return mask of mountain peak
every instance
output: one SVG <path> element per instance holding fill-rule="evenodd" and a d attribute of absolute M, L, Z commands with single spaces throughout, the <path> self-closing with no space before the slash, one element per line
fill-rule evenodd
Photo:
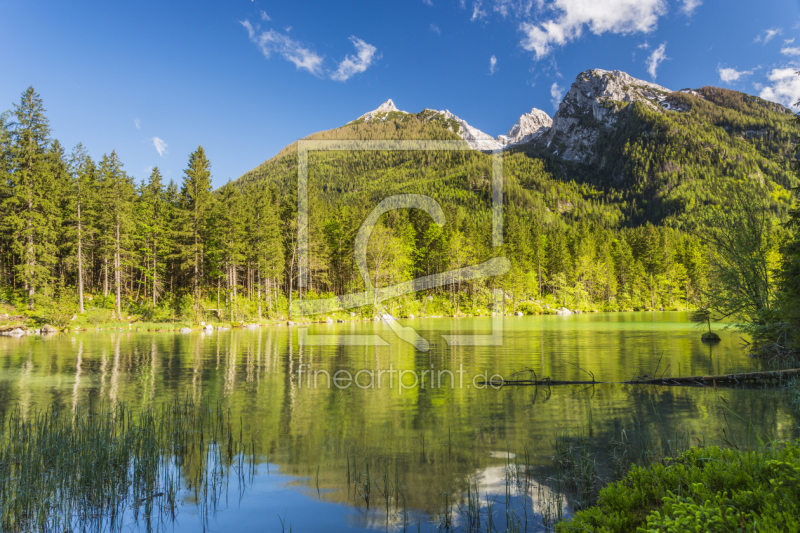
<path fill-rule="evenodd" d="M 513 145 L 525 143 L 540 137 L 547 132 L 552 125 L 553 121 L 551 117 L 545 112 L 539 109 L 533 108 L 530 113 L 524 113 L 511 128 L 506 135 L 500 135 L 496 140 L 506 148 L 510 148 Z"/>
<path fill-rule="evenodd" d="M 608 71 L 601 69 L 592 69 L 579 73 L 553 117 L 552 127 L 538 142 L 564 159 L 587 163 L 594 155 L 593 149 L 601 131 L 613 128 L 624 114 L 622 113 L 630 103 L 639 102 L 657 112 L 664 112 L 661 104 L 671 90 L 656 84 L 635 78 L 620 70 Z"/>
<path fill-rule="evenodd" d="M 375 110 L 375 112 L 381 112 L 398 111 L 392 99 L 388 99 Z"/>
<path fill-rule="evenodd" d="M 362 120 L 366 122 L 373 120 L 385 120 L 390 113 L 396 113 L 407 114 L 406 112 L 398 109 L 395 105 L 392 99 L 388 99 L 377 108 L 359 117 L 356 121 Z"/>

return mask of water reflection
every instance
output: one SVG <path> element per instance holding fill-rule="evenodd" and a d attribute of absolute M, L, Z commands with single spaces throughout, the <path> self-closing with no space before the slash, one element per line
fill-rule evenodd
<path fill-rule="evenodd" d="M 693 375 L 753 370 L 758 362 L 745 356 L 736 336 L 726 334 L 717 346 L 702 345 L 699 331 L 686 321 L 686 313 L 631 313 L 621 314 L 505 318 L 503 346 L 448 346 L 441 335 L 480 335 L 492 332 L 491 318 L 403 320 L 430 341 L 431 350 L 424 353 L 397 339 L 383 322 L 311 325 L 307 334 L 382 336 L 390 344 L 321 346 L 300 343 L 299 328 L 277 327 L 189 334 L 114 332 L 0 339 L 0 409 L 18 403 L 24 412 L 54 404 L 67 408 L 104 401 L 123 401 L 140 408 L 183 397 L 222 403 L 241 424 L 246 441 L 255 440 L 261 459 L 279 466 L 288 477 L 277 487 L 265 481 L 270 498 L 289 490 L 290 517 L 313 505 L 331 505 L 329 529 L 352 527 L 366 529 L 441 520 L 447 498 L 458 508 L 470 483 L 477 483 L 479 495 L 505 494 L 506 449 L 512 454 L 527 449 L 538 477 L 511 491 L 511 498 L 527 498 L 530 512 L 544 513 L 543 501 L 555 501 L 565 514 L 574 502 L 560 500 L 552 483 L 554 437 L 562 433 L 580 431 L 601 442 L 624 438 L 659 444 L 677 434 L 709 443 L 721 443 L 724 429 L 733 440 L 797 438 L 797 416 L 781 394 L 757 389 L 651 388 L 611 385 L 553 388 L 475 388 L 472 377 L 484 373 L 508 376 L 526 369 L 554 379 L 584 379 L 586 371 L 603 381 L 620 381 L 640 375 Z M 398 370 L 418 373 L 434 371 L 464 372 L 464 381 L 404 389 L 396 386 L 336 388 L 320 378 L 317 387 L 307 386 L 300 368 L 329 373 Z M 386 476 L 403 489 L 402 502 L 388 511 L 372 501 L 369 510 L 346 476 L 366 472 L 367 464 L 375 480 Z"/>

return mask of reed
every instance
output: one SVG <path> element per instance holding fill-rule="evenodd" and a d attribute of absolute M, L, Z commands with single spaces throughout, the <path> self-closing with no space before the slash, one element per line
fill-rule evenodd
<path fill-rule="evenodd" d="M 239 431 L 234 430 L 228 413 L 218 405 L 198 404 L 188 399 L 136 412 L 123 404 L 105 404 L 93 409 L 85 407 L 72 411 L 56 407 L 25 414 L 18 406 L 3 415 L 0 430 L 0 530 L 12 532 L 34 530 L 99 530 L 119 531 L 130 521 L 141 523 L 149 532 L 156 524 L 176 519 L 178 494 L 184 491 L 193 492 L 202 517 L 206 519 L 227 487 L 230 471 L 236 471 L 240 489 L 255 475 L 256 455 L 255 441 L 245 444 Z"/>

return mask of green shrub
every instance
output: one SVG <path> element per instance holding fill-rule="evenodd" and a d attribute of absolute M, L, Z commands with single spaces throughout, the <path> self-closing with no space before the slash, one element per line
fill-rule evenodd
<path fill-rule="evenodd" d="M 543 313 L 543 307 L 537 303 L 531 302 L 523 302 L 518 305 L 519 310 L 526 315 L 539 315 Z"/>
<path fill-rule="evenodd" d="M 556 531 L 629 532 L 668 532 L 672 533 L 746 531 L 800 531 L 800 445 L 794 443 L 780 449 L 771 448 L 748 452 L 713 447 L 693 448 L 675 458 L 649 468 L 633 467 L 624 479 L 608 486 L 600 492 L 597 505 L 575 514 L 573 518 L 557 525 Z"/>

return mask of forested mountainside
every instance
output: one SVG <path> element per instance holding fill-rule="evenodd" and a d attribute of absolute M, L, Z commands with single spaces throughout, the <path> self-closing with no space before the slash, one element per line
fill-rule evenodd
<path fill-rule="evenodd" d="M 610 310 L 701 307 L 714 280 L 712 251 L 696 232 L 698 219 L 713 206 L 736 212 L 743 206 L 730 204 L 739 196 L 721 192 L 734 183 L 756 185 L 771 213 L 770 260 L 775 262 L 796 177 L 789 170 L 798 129 L 788 109 L 742 93 L 713 88 L 673 92 L 615 71 L 592 70 L 580 74 L 552 120 L 537 109 L 523 115 L 507 134 L 494 139 L 447 111 L 401 112 L 391 102 L 337 129 L 316 133 L 307 139 L 419 139 L 465 141 L 463 152 L 312 152 L 309 156 L 310 264 L 308 289 L 298 293 L 297 174 L 296 143 L 226 186 L 212 190 L 211 164 L 201 146 L 191 154 L 181 183 L 165 183 L 157 168 L 143 181 L 129 175 L 115 152 L 93 161 L 81 145 L 69 154 L 51 135 L 42 99 L 30 87 L 0 123 L 0 299 L 22 309 L 83 307 L 77 295 L 88 294 L 95 307 L 152 318 L 217 316 L 244 320 L 286 316 L 290 297 L 314 298 L 363 290 L 365 285 L 355 265 L 354 239 L 363 220 L 382 198 L 401 193 L 424 194 L 440 202 L 447 217 L 442 227 L 420 210 L 400 210 L 385 214 L 373 233 L 367 259 L 372 279 L 379 287 L 471 265 L 495 256 L 507 256 L 512 268 L 503 277 L 465 282 L 454 275 L 447 285 L 390 302 L 396 314 L 480 314 L 490 312 L 490 289 L 503 288 L 509 310 L 540 312 L 546 306 Z M 492 155 L 480 150 L 493 142 L 503 153 L 504 243 L 499 249 L 491 243 Z"/>
<path fill-rule="evenodd" d="M 717 201 L 712 190 L 722 181 L 733 179 L 753 179 L 765 182 L 774 198 L 776 210 L 783 212 L 788 204 L 789 189 L 798 185 L 797 176 L 789 169 L 796 150 L 797 135 L 800 131 L 791 111 L 783 106 L 746 94 L 721 88 L 706 87 L 696 90 L 687 90 L 658 95 L 650 106 L 640 102 L 603 101 L 601 105 L 614 111 L 615 121 L 610 127 L 584 108 L 574 129 L 594 131 L 596 140 L 589 148 L 585 161 L 568 161 L 558 157 L 581 137 L 573 132 L 556 136 L 548 146 L 542 142 L 528 144 L 517 149 L 533 157 L 546 157 L 550 170 L 561 179 L 590 184 L 606 192 L 619 192 L 628 205 L 626 213 L 629 224 L 636 225 L 647 222 L 677 224 L 697 207 Z"/>
<path fill-rule="evenodd" d="M 719 190 L 732 180 L 754 180 L 764 185 L 776 220 L 785 216 L 790 204 L 790 189 L 798 182 L 790 167 L 798 128 L 787 108 L 742 93 L 716 88 L 672 92 L 621 73 L 596 70 L 581 73 L 556 114 L 550 130 L 504 153 L 504 193 L 507 241 L 504 251 L 492 250 L 489 242 L 491 156 L 479 151 L 452 153 L 315 153 L 309 157 L 312 224 L 312 286 L 322 292 L 360 285 L 351 260 L 352 242 L 359 223 L 382 197 L 409 192 L 433 196 L 446 208 L 449 223 L 440 231 L 424 213 L 399 213 L 385 218 L 409 259 L 398 262 L 400 271 L 388 276 L 393 282 L 501 253 L 511 256 L 514 267 L 505 279 L 510 291 L 524 299 L 549 295 L 566 304 L 594 304 L 613 309 L 697 306 L 708 281 L 708 251 L 690 227 L 704 207 L 726 203 Z M 309 139 L 458 139 L 463 133 L 459 125 L 440 112 L 428 110 L 416 114 L 378 109 L 343 127 L 310 135 Z M 260 183 L 290 195 L 296 185 L 296 148 L 293 144 L 237 181 L 237 185 Z M 464 237 L 469 246 L 465 253 L 458 249 Z"/>

